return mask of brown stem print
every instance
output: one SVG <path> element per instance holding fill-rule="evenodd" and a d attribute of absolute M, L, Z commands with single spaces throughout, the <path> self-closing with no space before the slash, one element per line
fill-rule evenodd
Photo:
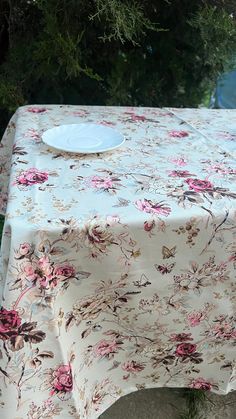
<path fill-rule="evenodd" d="M 21 300 L 27 292 L 34 288 L 36 286 L 31 286 L 33 287 L 28 287 L 24 289 L 17 299 L 13 307 L 13 308 L 15 311 L 18 306 Z"/>
<path fill-rule="evenodd" d="M 210 245 L 214 239 L 216 235 L 220 230 L 221 232 L 220 228 L 226 221 L 229 215 L 229 211 L 227 210 L 225 215 L 222 221 L 216 226 L 215 227 L 211 236 L 206 245 L 200 254 L 201 255 L 205 252 Z"/>

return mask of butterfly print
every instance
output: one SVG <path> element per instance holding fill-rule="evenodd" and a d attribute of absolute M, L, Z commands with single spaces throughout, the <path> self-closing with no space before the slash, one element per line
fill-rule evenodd
<path fill-rule="evenodd" d="M 154 265 L 157 270 L 163 275 L 170 273 L 175 265 L 175 263 L 171 263 L 173 264 L 163 265 L 158 265 L 156 264 Z"/>
<path fill-rule="evenodd" d="M 167 259 L 175 256 L 176 252 L 176 246 L 172 247 L 174 248 L 169 249 L 168 247 L 164 246 L 162 248 L 162 253 L 163 259 Z"/>

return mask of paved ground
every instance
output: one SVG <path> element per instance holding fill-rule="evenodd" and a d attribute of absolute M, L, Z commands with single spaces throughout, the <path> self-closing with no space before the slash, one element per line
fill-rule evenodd
<path fill-rule="evenodd" d="M 185 410 L 185 401 L 181 395 L 181 391 L 173 389 L 152 389 L 150 390 L 140 391 L 129 395 L 122 398 L 103 414 L 100 417 L 100 419 L 179 419 L 181 411 Z M 214 394 L 207 395 L 210 401 L 201 413 L 201 419 L 236 419 L 236 391 L 226 396 L 218 396 Z"/>

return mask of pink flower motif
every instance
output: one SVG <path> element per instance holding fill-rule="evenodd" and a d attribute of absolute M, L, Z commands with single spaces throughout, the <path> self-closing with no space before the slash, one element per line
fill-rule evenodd
<path fill-rule="evenodd" d="M 38 281 L 41 287 L 46 288 L 47 288 L 50 283 L 51 288 L 53 288 L 57 285 L 57 281 L 52 281 L 53 277 L 53 268 L 51 263 L 50 262 L 48 257 L 44 256 L 38 260 L 36 272 L 38 273 Z"/>
<path fill-rule="evenodd" d="M 115 340 L 106 340 L 104 339 L 99 342 L 98 342 L 94 348 L 94 350 L 95 356 L 100 357 L 109 357 L 109 355 L 116 353 L 118 348 L 117 344 Z"/>
<path fill-rule="evenodd" d="M 21 271 L 22 280 L 23 279 L 25 279 L 31 282 L 34 282 L 38 277 L 38 273 L 36 273 L 36 266 L 31 262 L 25 261 L 21 266 L 22 273 Z"/>
<path fill-rule="evenodd" d="M 113 187 L 113 182 L 112 178 L 108 177 L 94 176 L 91 178 L 90 179 L 90 186 L 94 188 L 101 189 L 109 189 Z"/>
<path fill-rule="evenodd" d="M 236 253 L 235 253 L 231 255 L 228 259 L 229 262 L 236 262 Z"/>
<path fill-rule="evenodd" d="M 148 213 L 161 215 L 166 216 L 168 216 L 171 212 L 171 208 L 163 203 L 164 202 L 154 203 L 150 200 L 144 199 L 142 200 L 137 200 L 135 203 L 136 208 L 141 211 Z"/>
<path fill-rule="evenodd" d="M 21 172 L 21 173 L 17 178 L 17 183 L 20 185 L 30 186 L 35 184 L 39 184 L 43 183 L 48 180 L 48 173 L 46 172 L 41 171 L 35 168 L 31 168 L 26 170 Z"/>
<path fill-rule="evenodd" d="M 152 230 L 155 226 L 155 222 L 153 219 L 151 222 L 145 221 L 144 224 L 144 230 L 147 232 L 153 231 Z"/>
<path fill-rule="evenodd" d="M 168 176 L 171 177 L 182 177 L 195 176 L 188 171 L 186 170 L 174 170 L 170 172 Z"/>
<path fill-rule="evenodd" d="M 175 355 L 179 357 L 186 357 L 191 355 L 196 352 L 196 348 L 197 348 L 196 344 L 192 344 L 192 343 L 185 342 L 185 343 L 178 344 L 175 351 Z"/>
<path fill-rule="evenodd" d="M 70 365 L 60 365 L 57 369 L 53 371 L 52 376 L 52 383 L 51 381 L 52 388 L 50 392 L 51 396 L 57 393 L 66 393 L 71 392 L 73 388 L 73 384 L 71 368 Z"/>
<path fill-rule="evenodd" d="M 34 129 L 30 129 L 26 131 L 25 136 L 25 137 L 29 138 L 33 138 L 34 140 L 39 141 L 41 140 L 41 138 L 37 131 Z"/>
<path fill-rule="evenodd" d="M 47 111 L 47 110 L 46 108 L 38 107 L 30 107 L 26 109 L 28 110 L 26 111 L 33 113 L 43 113 Z"/>
<path fill-rule="evenodd" d="M 125 362 L 122 366 L 122 369 L 130 373 L 134 373 L 142 371 L 145 368 L 143 364 L 137 362 L 132 360 L 132 361 Z"/>
<path fill-rule="evenodd" d="M 132 121 L 136 122 L 139 121 L 143 122 L 146 121 L 146 117 L 142 115 L 140 115 L 132 114 L 131 117 Z"/>
<path fill-rule="evenodd" d="M 194 327 L 200 324 L 201 320 L 205 319 L 204 318 L 204 317 L 203 313 L 199 312 L 192 312 L 194 313 L 190 313 L 187 317 L 188 321 L 190 324 L 190 326 Z"/>
<path fill-rule="evenodd" d="M 54 288 L 57 284 L 57 279 L 53 275 L 53 267 L 49 260 L 45 255 L 37 261 L 35 259 L 33 262 L 29 261 L 24 261 L 21 266 L 20 278 L 24 280 L 29 281 L 34 287 L 38 283 L 41 288 L 49 288 L 47 287 Z"/>
<path fill-rule="evenodd" d="M 171 337 L 171 341 L 178 342 L 192 341 L 194 339 L 191 337 L 191 333 L 180 333 L 178 334 L 172 334 Z"/>
<path fill-rule="evenodd" d="M 230 324 L 226 322 L 219 322 L 213 327 L 212 332 L 212 333 L 214 336 L 223 340 L 226 339 L 226 340 L 235 339 L 236 337 L 236 329 Z"/>
<path fill-rule="evenodd" d="M 236 169 L 233 169 L 229 167 L 225 167 L 225 165 L 223 164 L 217 163 L 219 164 L 213 164 L 207 167 L 206 171 L 208 172 L 212 172 L 216 173 L 220 175 L 227 175 L 225 174 L 235 175 L 236 173 Z"/>
<path fill-rule="evenodd" d="M 148 119 L 143 115 L 140 115 L 136 114 L 133 112 L 125 112 L 125 114 L 128 114 L 133 122 L 137 122 L 142 121 L 140 122 L 144 122 Z"/>
<path fill-rule="evenodd" d="M 48 288 L 49 283 L 51 278 L 50 278 L 46 276 L 39 277 L 41 276 L 38 277 L 38 282 L 41 288 L 46 288 L 44 289 Z M 51 284 L 51 288 L 54 288 L 57 284 L 57 283 L 53 281 Z"/>
<path fill-rule="evenodd" d="M 54 269 L 54 275 L 60 279 L 70 278 L 75 276 L 75 270 L 74 266 L 71 265 L 67 263 L 63 263 L 65 264 L 60 264 L 55 266 Z"/>
<path fill-rule="evenodd" d="M 98 123 L 99 125 L 108 126 L 109 127 L 110 126 L 114 126 L 115 124 L 116 123 L 109 121 L 104 121 L 106 120 L 102 121 Z"/>
<path fill-rule="evenodd" d="M 49 398 L 50 399 L 48 399 L 43 402 L 44 406 L 44 407 L 49 409 L 54 407 L 53 401 Z"/>
<path fill-rule="evenodd" d="M 171 137 L 180 138 L 186 137 L 190 135 L 189 134 L 187 131 L 179 130 L 181 131 L 175 130 L 173 130 L 169 132 L 169 134 Z"/>
<path fill-rule="evenodd" d="M 168 159 L 171 160 L 169 161 L 177 165 L 178 166 L 185 166 L 187 165 L 187 161 L 186 158 L 182 157 L 175 157 Z"/>
<path fill-rule="evenodd" d="M 210 190 L 213 188 L 213 184 L 207 180 L 203 180 L 197 179 L 187 178 L 185 182 L 188 184 L 190 189 L 195 191 L 196 192 L 203 192 L 209 190 Z"/>
<path fill-rule="evenodd" d="M 13 310 L 7 310 L 2 307 L 0 310 L 0 338 L 4 340 L 8 338 L 8 336 L 4 336 L 4 334 L 11 333 L 11 336 L 13 336 L 15 331 L 18 329 L 21 324 L 21 319 L 19 316 L 17 311 Z"/>
<path fill-rule="evenodd" d="M 89 112 L 85 110 L 80 110 L 82 111 L 73 111 L 72 113 L 74 116 L 83 117 L 87 116 L 89 113 Z"/>
<path fill-rule="evenodd" d="M 21 256 L 25 256 L 31 253 L 32 249 L 31 245 L 30 244 L 25 242 L 26 243 L 21 244 L 19 248 L 19 255 Z"/>
<path fill-rule="evenodd" d="M 46 256 L 41 257 L 38 261 L 38 265 L 40 269 L 44 271 L 44 273 L 50 275 L 52 271 L 52 267 L 50 263 L 49 258 Z"/>
<path fill-rule="evenodd" d="M 202 378 L 196 378 L 198 379 L 194 379 L 189 386 L 191 388 L 205 390 L 211 390 L 212 386 L 212 384 L 204 379 Z"/>

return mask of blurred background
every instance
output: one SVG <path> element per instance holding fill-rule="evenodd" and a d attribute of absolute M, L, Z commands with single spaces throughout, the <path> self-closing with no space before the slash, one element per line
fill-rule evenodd
<path fill-rule="evenodd" d="M 18 106 L 30 103 L 39 104 L 62 104 L 115 105 L 193 107 L 203 106 L 210 107 L 236 107 L 236 4 L 236 0 L 0 0 L 0 128 L 1 134 L 10 116 Z"/>

